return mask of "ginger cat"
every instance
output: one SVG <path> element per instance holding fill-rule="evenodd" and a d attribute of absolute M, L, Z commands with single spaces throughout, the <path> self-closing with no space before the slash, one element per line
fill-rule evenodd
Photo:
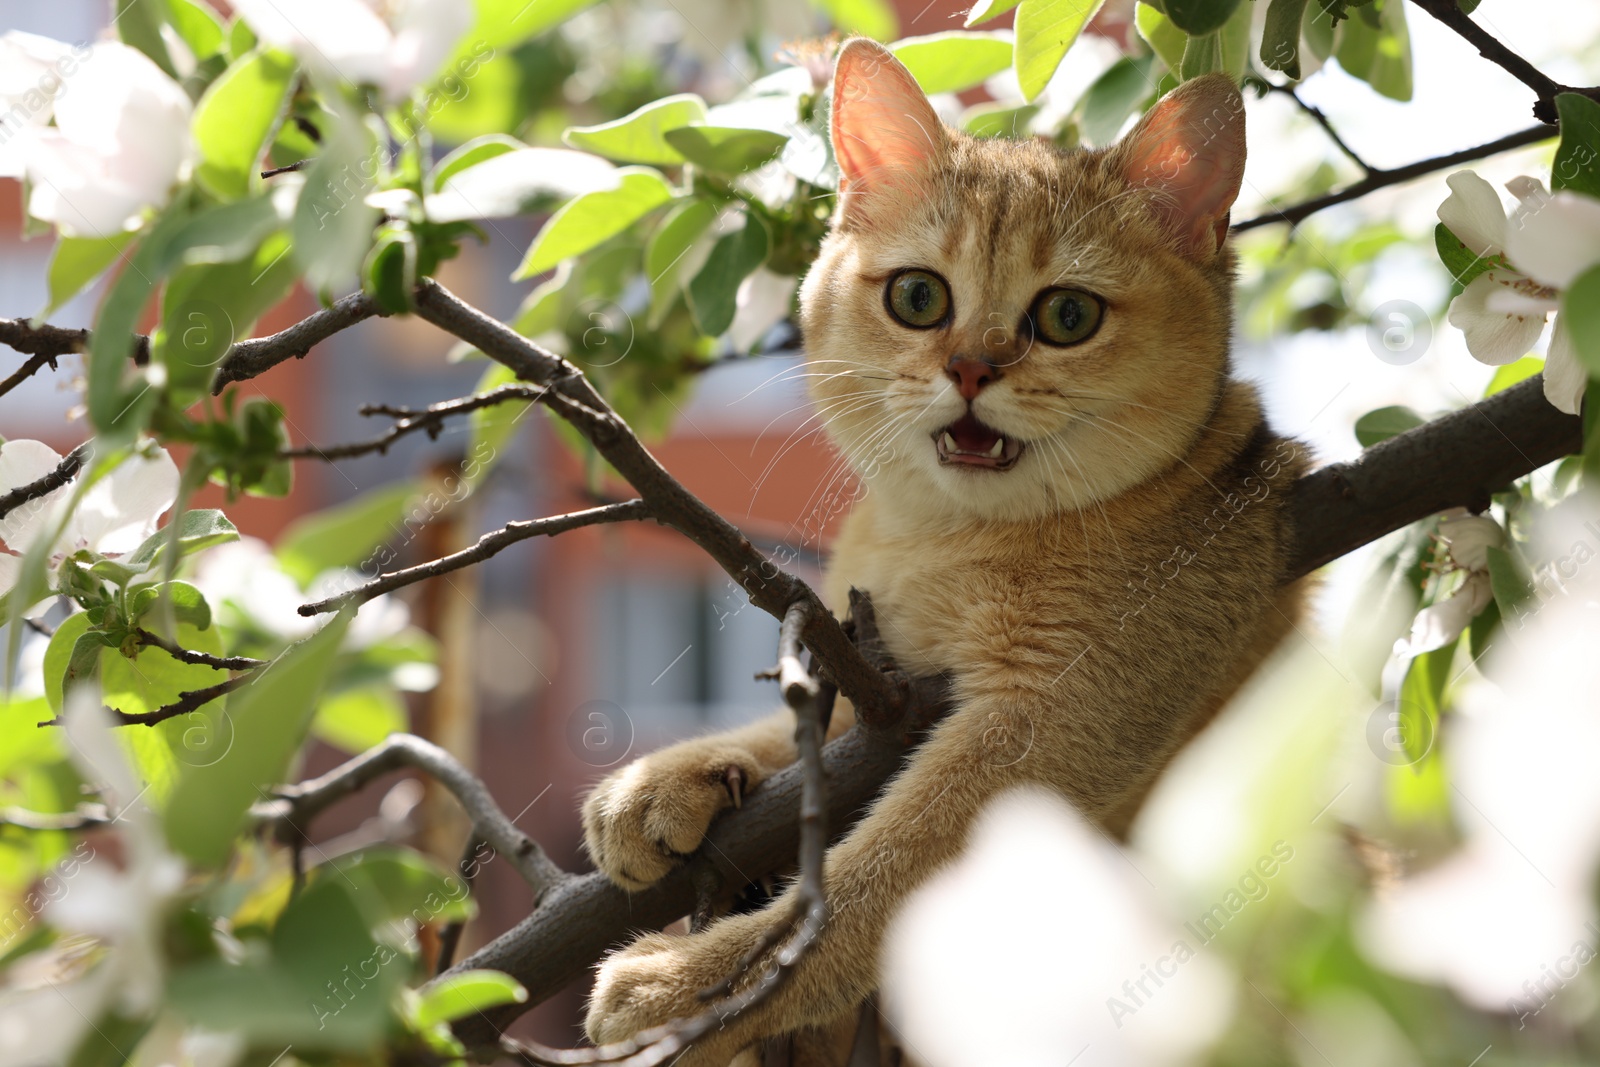
<path fill-rule="evenodd" d="M 847 1026 L 875 985 L 880 938 L 902 899 L 961 850 L 972 817 L 1005 787 L 1030 781 L 1058 790 L 1107 831 L 1121 832 L 1160 771 L 1291 627 L 1301 595 L 1280 585 L 1289 543 L 1285 492 L 1308 464 L 1302 447 L 1269 431 L 1253 387 L 1229 378 L 1233 256 L 1224 241 L 1244 168 L 1243 98 L 1225 75 L 1198 77 L 1164 97 L 1117 146 L 1068 152 L 1041 141 L 978 140 L 943 127 L 910 74 L 881 46 L 856 38 L 842 48 L 835 73 L 831 136 L 843 180 L 834 225 L 800 293 L 814 400 L 866 490 L 837 540 L 824 594 L 841 611 L 852 586 L 871 593 L 888 651 L 908 671 L 953 674 L 955 706 L 853 830 L 827 852 L 825 884 L 832 915 L 819 941 L 776 995 L 707 1036 L 676 1063 L 722 1067 L 764 1036 Z M 624 888 L 646 887 L 700 843 L 712 817 L 797 757 L 788 712 L 738 730 L 676 745 L 632 763 L 599 784 L 582 809 L 587 846 L 597 866 Z M 696 993 L 723 980 L 789 904 L 783 897 L 762 911 L 725 917 L 693 936 L 646 935 L 602 963 L 586 1027 L 602 1043 L 701 1009 Z M 849 729 L 853 713 L 841 700 L 830 731 Z"/>

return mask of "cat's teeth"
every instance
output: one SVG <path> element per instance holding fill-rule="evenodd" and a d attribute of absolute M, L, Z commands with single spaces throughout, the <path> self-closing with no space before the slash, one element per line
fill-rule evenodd
<path fill-rule="evenodd" d="M 996 459 L 1000 458 L 1004 450 L 1005 442 L 1005 438 L 998 438 L 987 454 L 989 458 Z"/>
<path fill-rule="evenodd" d="M 948 453 L 953 453 L 959 451 L 958 446 L 954 438 L 949 432 L 944 432 L 942 440 L 943 446 Z"/>

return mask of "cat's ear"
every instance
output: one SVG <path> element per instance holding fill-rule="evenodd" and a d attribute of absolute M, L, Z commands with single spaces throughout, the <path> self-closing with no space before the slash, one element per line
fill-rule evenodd
<path fill-rule="evenodd" d="M 946 132 L 913 75 L 889 51 L 867 37 L 849 40 L 839 53 L 835 69 L 831 116 L 831 137 L 840 173 L 840 215 L 844 217 L 869 215 L 873 204 L 893 201 L 917 190 L 923 177 L 941 160 L 949 145 Z"/>
<path fill-rule="evenodd" d="M 1115 149 L 1112 158 L 1129 185 L 1154 190 L 1153 207 L 1171 229 L 1186 255 L 1203 261 L 1212 258 L 1226 239 L 1230 209 L 1241 188 L 1246 156 L 1243 97 L 1229 77 L 1219 73 L 1196 78 L 1176 88 L 1157 103 Z"/>

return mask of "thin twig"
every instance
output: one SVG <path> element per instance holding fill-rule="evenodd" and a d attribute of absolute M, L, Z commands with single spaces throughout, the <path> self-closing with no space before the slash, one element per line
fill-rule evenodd
<path fill-rule="evenodd" d="M 312 458 L 329 461 L 375 453 L 384 454 L 395 441 L 412 432 L 425 431 L 432 438 L 436 438 L 442 429 L 446 418 L 516 400 L 537 402 L 547 397 L 547 390 L 534 386 L 507 384 L 484 393 L 442 402 L 420 409 L 374 404 L 364 405 L 358 410 L 362 416 L 388 415 L 399 420 L 383 435 L 366 441 L 324 447 L 309 445 L 280 451 L 279 456 L 287 459 Z"/>
<path fill-rule="evenodd" d="M 0 496 L 0 518 L 4 518 L 18 507 L 30 501 L 47 495 L 67 485 L 78 473 L 91 450 L 92 442 L 84 442 L 69 452 L 54 469 L 35 481 L 15 488 Z"/>
<path fill-rule="evenodd" d="M 228 671 L 246 671 L 265 666 L 268 661 L 242 656 L 227 657 L 214 655 L 184 648 L 148 630 L 141 628 L 135 631 L 141 642 L 158 648 L 174 658 L 186 664 L 207 666 Z"/>
<path fill-rule="evenodd" d="M 271 178 L 286 173 L 296 172 L 304 168 L 315 160 L 308 158 L 291 163 L 284 166 L 269 169 L 259 172 L 259 176 L 263 179 Z"/>
<path fill-rule="evenodd" d="M 1283 85 L 1264 81 L 1270 90 L 1289 97 L 1300 110 L 1311 118 L 1324 132 L 1330 141 L 1366 175 L 1374 173 L 1375 169 L 1366 162 L 1342 137 L 1322 110 L 1304 100 L 1292 85 Z"/>
<path fill-rule="evenodd" d="M 177 701 L 148 712 L 140 713 L 113 712 L 113 726 L 141 725 L 152 726 L 178 716 L 198 711 L 211 702 L 232 692 L 250 681 L 253 675 L 242 674 L 205 688 L 181 692 Z M 60 720 L 52 720 L 40 725 L 60 725 Z"/>
<path fill-rule="evenodd" d="M 1473 161 L 1556 137 L 1559 133 L 1553 126 L 1539 125 L 1501 138 L 1477 147 L 1419 161 L 1399 168 L 1372 170 L 1368 175 L 1345 189 L 1283 208 L 1270 210 L 1258 216 L 1233 225 L 1232 233 L 1240 233 L 1266 225 L 1283 222 L 1296 225 L 1308 217 L 1329 207 L 1357 199 L 1377 190 L 1402 183 L 1442 169 Z"/>
<path fill-rule="evenodd" d="M 57 369 L 58 354 L 38 354 L 29 357 L 18 370 L 4 380 L 0 382 L 0 395 L 4 395 L 19 385 L 41 368 L 47 365 L 53 370 Z"/>
<path fill-rule="evenodd" d="M 19 318 L 0 318 L 0 342 L 21 353 L 45 358 L 50 363 L 57 357 L 86 351 L 90 342 L 90 331 L 84 329 L 66 328 Z M 134 335 L 133 362 L 142 365 L 147 364 L 149 356 L 148 338 L 142 335 Z M 0 394 L 15 384 L 13 376 L 7 379 Z"/>
<path fill-rule="evenodd" d="M 105 806 L 100 804 L 81 804 L 73 811 L 56 813 L 38 812 L 12 806 L 0 807 L 0 824 L 35 831 L 66 831 L 92 828 L 109 824 L 113 821 Z"/>
<path fill-rule="evenodd" d="M 1533 108 L 1533 115 L 1543 123 L 1554 123 L 1556 119 L 1555 97 L 1564 92 L 1575 92 L 1600 100 L 1600 88 L 1585 88 L 1566 86 L 1550 78 L 1479 25 L 1460 9 L 1457 0 L 1412 0 L 1415 5 L 1449 28 L 1479 50 L 1480 55 L 1499 66 L 1536 93 L 1538 98 Z"/>
<path fill-rule="evenodd" d="M 363 603 L 379 595 L 410 584 L 451 572 L 487 559 L 510 545 L 533 537 L 553 535 L 580 527 L 650 518 L 652 510 L 641 500 L 636 499 L 543 519 L 513 522 L 482 536 L 475 545 L 450 555 L 398 571 L 384 574 L 362 586 L 320 601 L 301 605 L 298 610 L 303 617 L 336 611 L 350 603 Z"/>
<path fill-rule="evenodd" d="M 535 903 L 552 887 L 571 877 L 550 861 L 538 844 L 521 832 L 499 808 L 484 783 L 445 750 L 411 734 L 392 734 L 379 744 L 320 777 L 275 791 L 275 799 L 253 805 L 252 815 L 281 841 L 292 841 L 315 816 L 338 801 L 356 793 L 377 778 L 400 768 L 411 768 L 429 774 L 454 795 L 472 821 L 472 834 L 508 859 L 533 889 Z"/>
<path fill-rule="evenodd" d="M 700 995 L 714 1002 L 698 1014 L 644 1031 L 626 1040 L 590 1049 L 559 1049 L 501 1036 L 499 1050 L 532 1067 L 608 1064 L 618 1067 L 654 1067 L 673 1057 L 707 1033 L 724 1028 L 737 1017 L 771 997 L 784 985 L 819 938 L 829 916 L 823 889 L 823 864 L 827 840 L 825 821 L 826 801 L 822 752 L 821 685 L 800 663 L 801 642 L 812 608 L 808 601 L 798 600 L 787 609 L 780 627 L 778 666 L 772 673 L 778 677 L 786 701 L 796 715 L 796 740 L 803 779 L 800 818 L 800 875 L 793 889 L 788 916 L 773 923 L 724 981 Z M 755 972 L 754 965 L 782 941 L 768 968 Z M 760 977 L 741 992 L 732 992 L 742 979 L 756 972 Z"/>

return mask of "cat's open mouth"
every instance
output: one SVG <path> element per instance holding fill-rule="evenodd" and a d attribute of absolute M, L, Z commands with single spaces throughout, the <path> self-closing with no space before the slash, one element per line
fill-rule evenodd
<path fill-rule="evenodd" d="M 940 463 L 947 465 L 955 464 L 997 470 L 1006 470 L 1013 466 L 1025 447 L 1022 442 L 1006 437 L 980 421 L 970 411 L 960 419 L 937 432 L 934 437 Z"/>

